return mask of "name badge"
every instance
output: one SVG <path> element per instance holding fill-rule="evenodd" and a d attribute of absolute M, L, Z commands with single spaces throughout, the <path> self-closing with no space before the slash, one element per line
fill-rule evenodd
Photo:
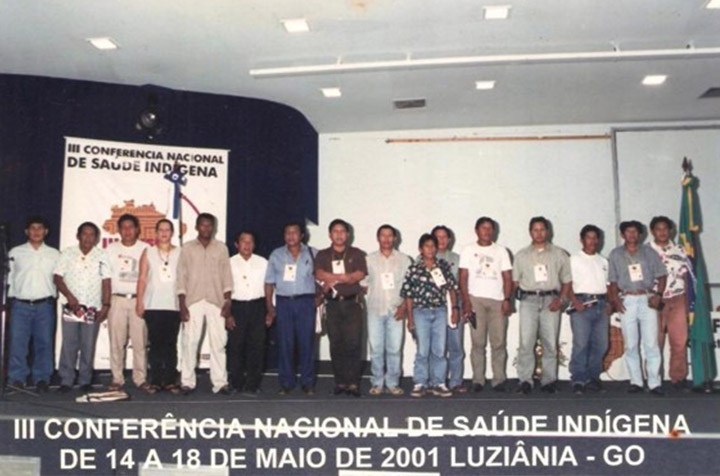
<path fill-rule="evenodd" d="M 394 275 L 391 272 L 381 273 L 381 279 L 382 289 L 385 290 L 391 290 L 395 289 Z"/>
<path fill-rule="evenodd" d="M 171 282 L 173 281 L 173 274 L 170 267 L 168 266 L 163 265 L 160 270 L 159 277 L 160 277 L 160 281 L 164 283 Z"/>
<path fill-rule="evenodd" d="M 441 288 L 442 287 L 447 283 L 445 279 L 441 269 L 437 267 L 431 270 L 431 276 L 437 287 Z"/>
<path fill-rule="evenodd" d="M 548 280 L 548 270 L 546 264 L 538 264 L 534 266 L 534 278 L 536 283 L 547 282 Z"/>
<path fill-rule="evenodd" d="M 283 281 L 290 282 L 294 282 L 296 279 L 297 265 L 293 264 L 286 264 L 284 270 L 284 272 Z"/>
<path fill-rule="evenodd" d="M 643 279 L 642 266 L 638 263 L 628 265 L 629 276 L 631 281 L 634 282 L 642 281 Z"/>
<path fill-rule="evenodd" d="M 119 260 L 119 273 L 125 274 L 133 271 L 133 264 L 134 260 L 130 258 L 121 256 L 118 256 Z"/>
<path fill-rule="evenodd" d="M 345 274 L 345 270 L 344 261 L 342 260 L 333 260 L 332 263 L 332 273 L 335 274 Z"/>

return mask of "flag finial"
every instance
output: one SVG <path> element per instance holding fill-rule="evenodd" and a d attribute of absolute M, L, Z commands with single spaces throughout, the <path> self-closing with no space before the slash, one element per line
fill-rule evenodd
<path fill-rule="evenodd" d="M 682 168 L 685 174 L 687 175 L 691 174 L 692 170 L 692 162 L 686 157 L 684 157 L 682 164 Z"/>

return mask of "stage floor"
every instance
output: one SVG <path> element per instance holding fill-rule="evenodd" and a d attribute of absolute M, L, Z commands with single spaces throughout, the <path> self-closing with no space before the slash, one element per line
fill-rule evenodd
<path fill-rule="evenodd" d="M 212 395 L 207 375 L 199 375 L 197 391 L 187 397 L 161 393 L 152 396 L 129 387 L 130 401 L 98 403 L 76 403 L 77 391 L 66 394 L 52 392 L 35 397 L 20 394 L 6 395 L 0 403 L 0 454 L 41 457 L 42 475 L 99 474 L 129 474 L 209 474 L 278 475 L 372 475 L 376 474 L 509 475 L 592 475 L 615 474 L 644 475 L 720 475 L 720 395 L 668 390 L 664 398 L 648 394 L 627 394 L 625 383 L 607 383 L 605 393 L 572 394 L 569 382 L 561 383 L 560 392 L 550 396 L 536 390 L 528 396 L 515 393 L 516 382 L 511 382 L 510 392 L 500 393 L 490 390 L 445 398 L 429 396 L 420 399 L 409 397 L 411 381 L 403 381 L 405 396 L 368 396 L 369 381 L 363 380 L 363 397 L 331 396 L 332 379 L 320 377 L 315 396 L 305 396 L 299 388 L 287 396 L 277 396 L 277 379 L 267 375 L 263 382 L 264 392 L 257 397 Z M 188 472 L 170 472 L 169 465 L 189 466 Z"/>

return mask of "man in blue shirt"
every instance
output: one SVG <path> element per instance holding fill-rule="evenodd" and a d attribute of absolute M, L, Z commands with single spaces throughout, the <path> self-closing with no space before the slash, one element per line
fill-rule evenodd
<path fill-rule="evenodd" d="M 292 222 L 284 225 L 284 236 L 285 246 L 276 249 L 270 254 L 265 280 L 265 292 L 267 311 L 266 321 L 268 326 L 277 320 L 279 360 L 278 369 L 281 396 L 289 394 L 296 385 L 296 377 L 294 357 L 295 353 L 295 344 L 297 340 L 300 372 L 300 384 L 305 395 L 313 395 L 315 391 L 314 348 L 315 320 L 315 297 L 316 287 L 314 275 L 314 252 L 302 242 L 304 237 L 303 226 L 300 222 Z M 275 295 L 276 305 L 272 303 Z"/>

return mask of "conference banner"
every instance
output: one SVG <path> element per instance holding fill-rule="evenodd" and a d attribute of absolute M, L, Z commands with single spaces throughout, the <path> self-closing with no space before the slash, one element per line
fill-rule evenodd
<path fill-rule="evenodd" d="M 66 137 L 65 142 L 60 247 L 77 246 L 76 229 L 84 221 L 91 221 L 100 228 L 101 234 L 98 246 L 104 249 L 120 238 L 116 220 L 124 213 L 130 213 L 138 217 L 140 224 L 140 239 L 153 245 L 156 222 L 163 217 L 172 220 L 175 226 L 174 245 L 180 245 L 180 232 L 185 242 L 195 238 L 194 223 L 199 212 L 210 212 L 218 218 L 217 237 L 225 237 L 228 150 L 168 146 L 162 145 L 118 142 L 71 137 Z M 109 345 L 106 321 L 100 328 L 95 355 L 95 369 L 109 369 Z M 200 367 L 209 367 L 209 352 L 206 338 L 201 352 Z M 59 324 L 56 338 L 58 353 L 62 337 Z M 131 364 L 132 351 L 129 347 L 126 364 Z"/>

